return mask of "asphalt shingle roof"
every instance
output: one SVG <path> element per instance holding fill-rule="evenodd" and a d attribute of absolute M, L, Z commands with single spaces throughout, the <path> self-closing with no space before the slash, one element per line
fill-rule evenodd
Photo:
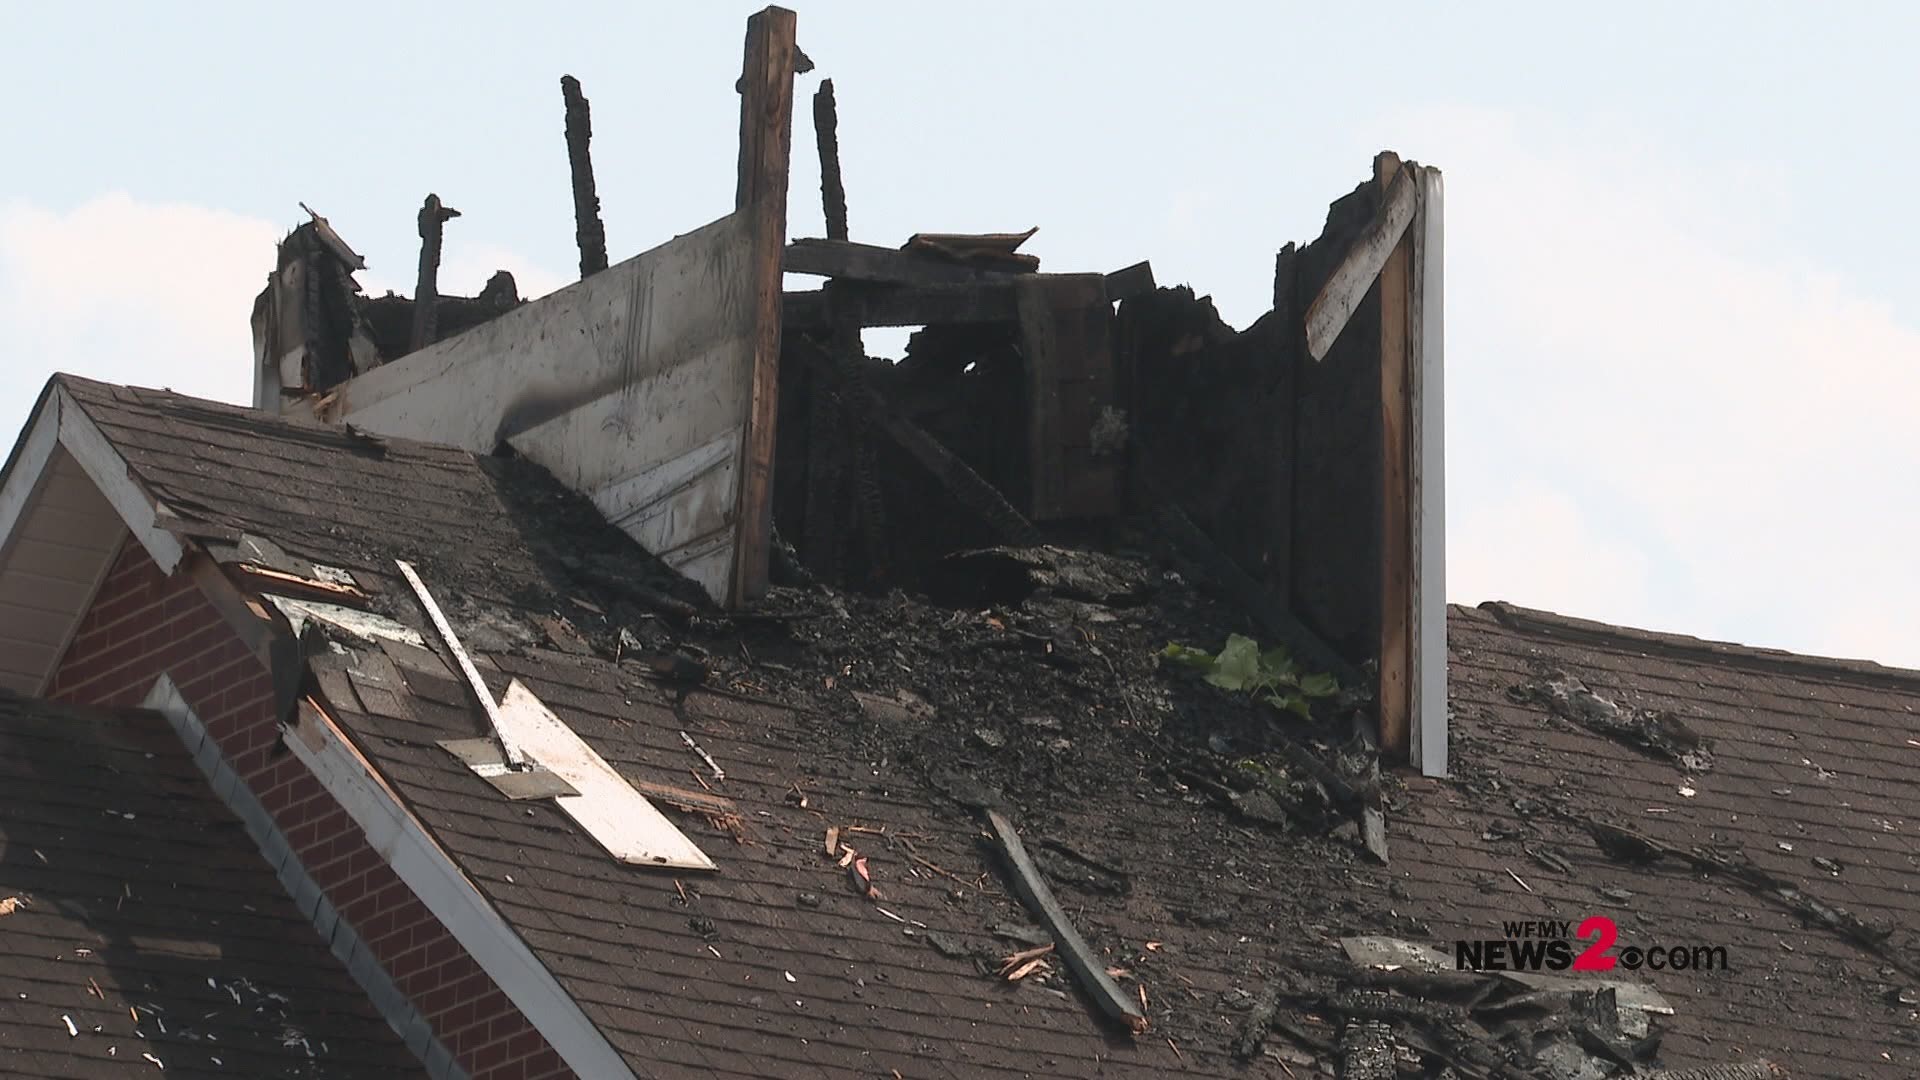
<path fill-rule="evenodd" d="M 1920 865 L 1908 813 L 1920 675 L 1584 623 L 1501 606 L 1450 612 L 1453 779 L 1388 779 L 1389 866 L 1377 866 L 1339 839 L 1262 828 L 1228 817 L 1146 756 L 1113 756 L 1106 782 L 1025 807 L 1022 832 L 1119 874 L 1059 890 L 1082 930 L 1146 999 L 1154 1030 L 1137 1041 L 1106 1029 L 1063 975 L 1007 985 L 980 967 L 1017 947 L 990 928 L 1029 920 L 982 844 L 978 817 L 930 779 L 937 764 L 880 752 L 827 707 L 837 672 L 801 673 L 816 690 L 761 693 L 667 686 L 586 630 L 582 611 L 614 612 L 631 558 L 618 534 L 583 523 L 559 486 L 513 463 L 62 377 L 146 486 L 204 537 L 265 536 L 292 555 L 351 570 L 381 611 L 424 629 L 393 573 L 392 558 L 412 558 L 461 628 L 496 694 L 518 677 L 617 767 L 652 783 L 696 786 L 684 730 L 725 766 L 734 820 L 674 817 L 722 868 L 717 875 L 674 874 L 616 864 L 548 803 L 509 803 L 434 744 L 478 733 L 439 659 L 360 644 L 314 660 L 329 706 L 421 819 L 642 1075 L 750 1077 L 1283 1075 L 1271 1056 L 1242 1067 L 1228 1051 L 1252 992 L 1302 952 L 1334 957 L 1341 934 L 1386 933 L 1438 943 L 1499 936 L 1504 920 L 1612 914 L 1626 943 L 1726 945 L 1729 973 L 1636 972 L 1675 1004 L 1662 1056 L 1672 1066 L 1771 1058 L 1803 1077 L 1920 1075 L 1908 956 Z M 1668 710 L 1713 744 L 1713 767 L 1698 771 L 1626 745 L 1511 691 L 1563 674 L 1621 705 Z M 1604 856 L 1582 821 L 1628 825 L 1672 847 L 1755 869 L 1745 877 L 1709 874 L 1680 859 L 1633 867 Z M 1757 875 L 1892 931 L 1881 944 L 1863 948 L 1754 887 Z M 882 900 L 857 897 L 822 846 L 828 826 L 871 857 Z M 1004 677 L 983 652 L 978 677 Z"/>

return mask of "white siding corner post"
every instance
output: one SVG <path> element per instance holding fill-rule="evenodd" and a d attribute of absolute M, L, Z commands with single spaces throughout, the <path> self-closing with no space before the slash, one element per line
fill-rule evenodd
<path fill-rule="evenodd" d="M 1416 167 L 1419 190 L 1418 211 L 1409 230 L 1413 247 L 1413 307 L 1410 320 L 1411 352 L 1409 372 L 1411 393 L 1410 428 L 1412 516 L 1412 728 L 1409 759 L 1425 776 L 1444 777 L 1448 770 L 1448 719 L 1443 360 L 1444 356 L 1444 312 L 1443 177 L 1436 167 Z"/>

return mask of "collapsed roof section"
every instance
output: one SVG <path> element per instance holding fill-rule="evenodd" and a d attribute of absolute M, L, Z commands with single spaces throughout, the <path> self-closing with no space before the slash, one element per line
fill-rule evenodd
<path fill-rule="evenodd" d="M 742 81 L 739 186 L 734 213 L 657 248 L 607 267 L 585 99 L 577 80 L 562 80 L 583 281 L 519 307 L 508 290 L 448 311 L 489 321 L 436 341 L 431 311 L 445 210 L 434 196 L 421 210 L 421 279 L 407 351 L 396 355 L 377 319 L 382 301 L 357 301 L 349 275 L 359 260 L 320 219 L 290 237 L 257 317 L 259 404 L 365 429 L 489 453 L 506 446 L 545 466 L 615 523 L 730 608 L 758 601 L 777 566 L 843 585 L 922 588 L 928 564 L 966 546 L 1051 540 L 1110 547 L 1116 521 L 1146 512 L 1173 518 L 1211 553 L 1268 634 L 1329 671 L 1378 665 L 1381 742 L 1393 759 L 1445 773 L 1441 359 L 1441 192 L 1439 172 L 1383 153 L 1367 181 L 1333 205 L 1320 238 L 1279 252 L 1272 312 L 1237 334 L 1188 288 L 1158 288 L 1147 262 L 1109 273 L 1045 273 L 1021 247 L 1035 231 L 980 235 L 918 233 L 898 248 L 851 241 L 833 83 L 822 82 L 812 104 L 828 237 L 785 240 L 794 77 L 812 65 L 795 46 L 793 13 L 771 8 L 751 21 Z M 874 326 L 920 327 L 898 362 L 866 356 L 859 331 Z M 782 273 L 825 277 L 825 288 L 781 294 Z"/>

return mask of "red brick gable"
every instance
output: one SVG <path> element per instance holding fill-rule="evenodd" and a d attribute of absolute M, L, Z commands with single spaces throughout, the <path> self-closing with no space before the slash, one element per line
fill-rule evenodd
<path fill-rule="evenodd" d="M 473 1080 L 543 1080 L 574 1075 L 551 1047 L 368 843 L 357 825 L 297 758 L 281 749 L 269 674 L 186 572 L 165 576 L 141 546 L 128 542 L 107 575 L 48 686 L 47 697 L 73 704 L 127 706 L 139 704 L 161 675 L 170 675 L 183 697 L 274 819 L 313 879 Z"/>

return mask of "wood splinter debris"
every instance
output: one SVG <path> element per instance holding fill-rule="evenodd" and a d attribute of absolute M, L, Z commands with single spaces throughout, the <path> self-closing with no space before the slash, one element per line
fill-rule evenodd
<path fill-rule="evenodd" d="M 1016 891 L 1049 932 L 1063 961 L 1079 983 L 1108 1017 L 1124 1025 L 1136 1035 L 1148 1028 L 1148 1017 L 1105 971 L 1105 966 L 1074 927 L 1025 849 L 1011 823 L 999 811 L 987 810 L 986 816 L 1009 866 Z"/>
<path fill-rule="evenodd" d="M 716 781 L 723 781 L 726 777 L 725 772 L 709 754 L 685 731 L 681 730 L 679 734 L 683 741 L 711 770 L 712 776 Z"/>

